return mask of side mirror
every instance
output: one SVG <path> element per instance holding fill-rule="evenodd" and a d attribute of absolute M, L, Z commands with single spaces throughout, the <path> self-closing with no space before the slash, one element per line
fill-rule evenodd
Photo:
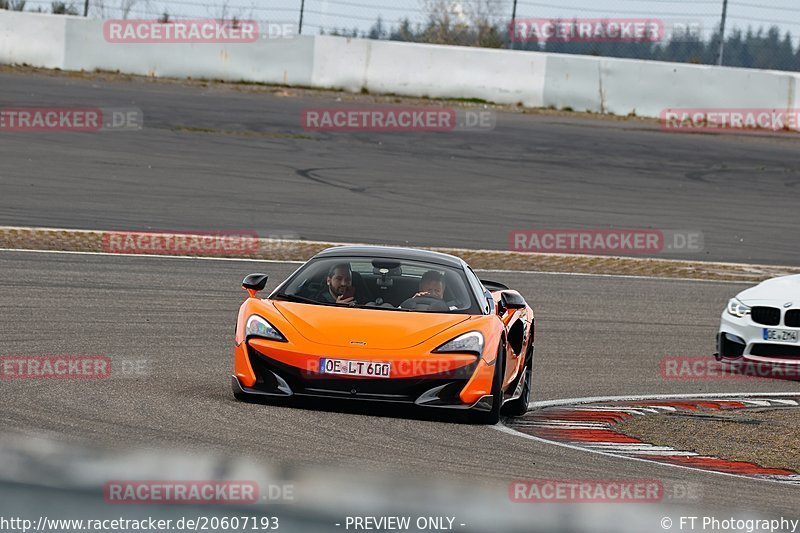
<path fill-rule="evenodd" d="M 523 308 L 527 305 L 525 300 L 519 293 L 511 291 L 502 291 L 500 301 L 501 306 L 506 309 L 519 309 Z"/>
<path fill-rule="evenodd" d="M 251 297 L 255 297 L 257 293 L 265 288 L 268 280 L 268 275 L 259 273 L 253 273 L 245 277 L 242 282 L 242 286 L 246 289 Z"/>

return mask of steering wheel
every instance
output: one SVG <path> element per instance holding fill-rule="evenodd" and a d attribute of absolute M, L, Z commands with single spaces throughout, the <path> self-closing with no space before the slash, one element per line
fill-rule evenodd
<path fill-rule="evenodd" d="M 449 311 L 448 305 L 443 301 L 436 298 L 424 296 L 414 297 L 408 299 L 401 303 L 400 308 L 409 310 L 430 311 Z"/>

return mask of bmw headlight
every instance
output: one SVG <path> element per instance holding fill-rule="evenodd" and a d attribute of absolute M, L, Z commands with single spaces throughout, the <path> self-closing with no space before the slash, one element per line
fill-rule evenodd
<path fill-rule="evenodd" d="M 729 314 L 739 318 L 741 318 L 750 313 L 751 309 L 750 307 L 744 304 L 737 299 L 733 298 L 728 301 L 727 311 Z"/>
<path fill-rule="evenodd" d="M 271 324 L 265 319 L 257 315 L 252 315 L 247 319 L 246 326 L 246 336 L 248 337 L 252 336 L 262 338 L 279 341 L 286 341 L 285 337 Z"/>
<path fill-rule="evenodd" d="M 479 356 L 482 355 L 484 344 L 484 336 L 479 332 L 473 331 L 461 335 L 439 346 L 433 352 L 442 353 L 458 352 L 463 353 L 474 353 Z"/>

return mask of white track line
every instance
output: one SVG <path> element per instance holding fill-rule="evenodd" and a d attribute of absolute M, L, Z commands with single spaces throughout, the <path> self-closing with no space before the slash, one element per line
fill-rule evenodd
<path fill-rule="evenodd" d="M 617 453 L 549 440 L 520 432 L 506 426 L 501 422 L 491 427 L 498 431 L 529 440 L 573 450 L 596 454 L 608 457 L 619 458 L 658 466 L 688 470 L 700 473 L 711 474 L 750 480 L 763 481 L 784 485 L 793 484 L 789 481 L 790 475 L 785 479 L 775 479 L 771 477 L 752 475 L 746 475 L 700 469 L 696 467 L 667 463 Z M 763 397 L 800 396 L 800 391 L 796 392 L 765 392 L 757 393 L 677 394 L 643 395 L 591 397 L 541 401 L 529 403 L 529 408 L 534 409 L 555 406 L 573 405 L 587 403 L 609 401 L 634 401 L 676 399 L 701 399 L 710 398 L 729 399 Z"/>
<path fill-rule="evenodd" d="M 306 261 L 281 260 L 259 259 L 238 258 L 199 256 L 170 255 L 152 254 L 125 254 L 105 252 L 72 251 L 50 250 L 22 249 L 10 248 L 0 248 L 0 252 L 15 252 L 38 253 L 67 254 L 103 256 L 126 257 L 135 257 L 139 258 L 143 257 L 165 259 L 183 259 L 204 260 L 221 261 L 244 262 L 269 263 L 298 264 L 302 264 Z"/>
<path fill-rule="evenodd" d="M 757 281 L 737 280 L 719 280 L 700 278 L 691 278 L 660 276 L 647 276 L 635 275 L 613 274 L 570 272 L 542 271 L 487 269 L 475 269 L 476 272 L 499 273 L 530 274 L 560 275 L 564 276 L 585 277 L 598 277 L 628 279 L 639 280 L 660 280 L 682 282 L 722 283 L 727 284 L 745 284 L 754 285 Z"/>
<path fill-rule="evenodd" d="M 773 397 L 800 396 L 800 390 L 793 392 L 772 392 L 766 391 L 762 392 L 718 393 L 680 394 L 631 395 L 613 396 L 603 396 L 536 401 L 529 403 L 529 409 L 536 409 L 546 407 L 572 405 L 578 405 L 588 403 L 615 401 L 636 401 L 659 400 L 688 399 L 704 399 L 717 398 L 724 399 L 729 401 L 734 399 L 741 398 L 746 402 L 748 398 L 756 398 L 760 396 L 767 398 Z M 665 408 L 657 406 L 647 406 L 653 408 Z M 670 407 L 670 411 L 675 409 Z"/>
<path fill-rule="evenodd" d="M 795 268 L 788 265 L 772 265 L 711 261 L 694 261 L 678 258 L 654 258 L 627 256 L 541 252 L 533 252 L 531 253 L 542 257 L 573 258 L 578 257 L 592 259 L 620 259 L 636 261 L 644 263 L 654 260 L 663 263 L 683 264 L 692 263 L 706 265 L 748 268 L 752 269 Z M 170 235 L 194 235 L 190 233 L 177 233 L 173 231 L 153 230 L 86 229 L 41 227 L 17 226 L 0 226 L 0 230 L 14 230 L 34 232 L 63 232 L 95 235 L 109 233 L 149 234 Z M 473 253 L 526 253 L 512 250 L 482 249 L 467 249 L 442 246 L 427 246 L 422 249 L 445 250 L 450 250 L 456 253 L 466 252 Z M 325 241 L 290 239 L 283 239 L 288 242 L 304 244 L 314 244 L 330 246 L 371 246 L 366 243 L 330 242 Z"/>
<path fill-rule="evenodd" d="M 15 252 L 38 253 L 66 254 L 124 257 L 147 257 L 165 259 L 187 259 L 263 263 L 304 264 L 306 261 L 261 259 L 235 258 L 200 256 L 168 255 L 154 254 L 126 254 L 103 252 L 24 249 L 19 248 L 0 248 L 0 252 Z M 613 274 L 564 272 L 523 270 L 476 269 L 476 272 L 501 273 L 511 273 L 533 275 L 574 276 L 597 277 L 645 280 L 709 283 L 744 284 L 754 285 L 754 281 L 721 280 L 652 276 L 640 276 Z"/>
<path fill-rule="evenodd" d="M 618 412 L 628 414 L 643 415 L 646 413 L 658 413 L 658 411 L 653 409 L 647 408 L 646 409 L 622 407 L 618 408 L 610 407 L 601 407 L 597 408 L 587 407 L 581 407 L 573 409 L 574 411 L 583 412 L 596 412 L 600 413 L 607 412 L 615 413 Z"/>
<path fill-rule="evenodd" d="M 587 444 L 584 446 L 591 448 L 603 449 L 604 448 L 624 450 L 650 450 L 669 451 L 673 450 L 678 451 L 674 448 L 669 446 L 660 446 L 644 443 L 597 443 L 595 444 Z"/>
<path fill-rule="evenodd" d="M 572 425 L 568 426 L 564 425 L 546 424 L 515 424 L 515 427 L 526 428 L 533 428 L 556 429 L 595 430 L 610 429 L 611 425 L 600 426 L 578 425 Z"/>
<path fill-rule="evenodd" d="M 750 405 L 761 406 L 771 406 L 771 404 L 769 401 L 761 400 L 745 400 L 741 403 L 745 403 Z"/>
<path fill-rule="evenodd" d="M 560 420 L 537 420 L 535 421 L 522 421 L 514 424 L 515 426 L 546 427 L 565 427 L 570 428 L 574 427 L 587 428 L 606 428 L 611 426 L 611 424 L 606 422 L 587 422 Z"/>

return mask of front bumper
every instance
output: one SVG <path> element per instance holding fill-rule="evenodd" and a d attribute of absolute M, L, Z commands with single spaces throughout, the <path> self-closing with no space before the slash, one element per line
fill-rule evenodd
<path fill-rule="evenodd" d="M 266 355 L 245 342 L 237 349 L 237 375 L 232 376 L 232 387 L 234 394 L 256 397 L 313 397 L 396 403 L 438 408 L 490 411 L 492 407 L 492 397 L 490 393 L 491 375 L 494 369 L 478 357 L 471 357 L 468 364 L 442 372 L 428 373 L 409 377 L 371 378 L 332 375 L 318 373 L 315 365 L 296 366 Z M 244 366 L 249 371 L 242 375 L 238 370 Z M 482 384 L 488 382 L 488 391 Z"/>
<path fill-rule="evenodd" d="M 717 336 L 717 359 L 725 361 L 741 360 L 759 363 L 768 363 L 800 365 L 800 342 L 780 342 L 765 340 L 764 329 L 775 329 L 791 331 L 797 331 L 800 338 L 800 328 L 787 327 L 783 325 L 769 326 L 755 323 L 750 315 L 739 318 L 733 316 L 723 310 L 719 332 Z"/>

